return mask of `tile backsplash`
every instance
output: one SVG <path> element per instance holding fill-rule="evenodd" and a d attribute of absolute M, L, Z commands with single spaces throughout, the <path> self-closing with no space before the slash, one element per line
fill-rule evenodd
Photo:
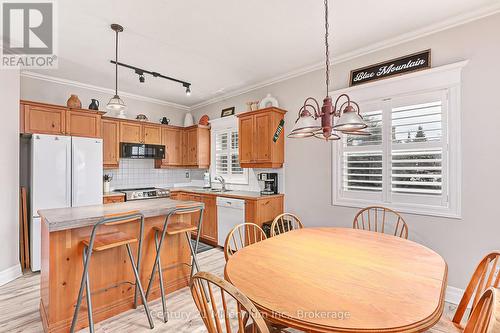
<path fill-rule="evenodd" d="M 119 169 L 108 170 L 104 170 L 104 174 L 110 174 L 113 178 L 111 182 L 111 190 L 118 189 L 140 187 L 171 187 L 175 184 L 184 183 L 189 183 L 193 181 L 198 181 L 203 179 L 203 175 L 206 170 L 194 169 L 154 169 L 154 160 L 150 159 L 121 159 Z"/>

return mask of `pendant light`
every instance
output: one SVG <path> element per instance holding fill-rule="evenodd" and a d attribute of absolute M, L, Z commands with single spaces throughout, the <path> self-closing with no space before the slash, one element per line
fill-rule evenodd
<path fill-rule="evenodd" d="M 119 112 L 117 117 L 122 118 L 126 118 L 125 110 L 126 106 L 122 99 L 118 95 L 118 62 L 118 33 L 124 30 L 122 26 L 118 24 L 111 24 L 111 29 L 116 32 L 115 51 L 115 94 L 109 101 L 106 108 L 111 111 Z"/>
<path fill-rule="evenodd" d="M 329 21 L 328 0 L 324 0 L 325 12 L 325 32 L 326 68 L 325 72 L 326 76 L 326 97 L 324 98 L 322 107 L 320 109 L 319 104 L 315 98 L 308 97 L 299 111 L 299 115 L 291 132 L 288 136 L 290 138 L 299 138 L 314 137 L 328 141 L 339 140 L 340 136 L 333 131 L 337 131 L 344 134 L 363 135 L 371 133 L 361 131 L 368 126 L 361 117 L 360 112 L 359 105 L 351 100 L 347 94 L 341 94 L 334 103 L 329 95 L 330 77 L 329 27 Z M 343 97 L 347 100 L 337 108 L 338 103 Z M 340 119 L 334 124 L 336 116 Z M 317 122 L 321 117 L 321 123 Z"/>

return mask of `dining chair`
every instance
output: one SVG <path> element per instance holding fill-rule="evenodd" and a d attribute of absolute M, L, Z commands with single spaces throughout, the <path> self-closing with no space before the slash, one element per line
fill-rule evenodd
<path fill-rule="evenodd" d="M 480 262 L 476 268 L 453 317 L 451 320 L 444 316 L 442 316 L 440 320 L 429 332 L 466 332 L 465 329 L 467 326 L 472 320 L 474 311 L 479 312 L 484 306 L 485 299 L 480 302 L 483 295 L 488 288 L 498 288 L 500 280 L 500 274 L 497 274 L 498 263 L 500 255 L 500 251 L 495 251 L 485 256 Z M 467 320 L 467 322 L 462 327 L 464 317 L 467 309 L 470 304 L 472 313 Z M 477 331 L 469 331 L 473 332 Z"/>
<path fill-rule="evenodd" d="M 251 223 L 244 223 L 236 226 L 231 230 L 226 238 L 224 246 L 224 253 L 226 261 L 235 253 L 239 250 L 244 247 L 261 241 L 267 239 L 265 233 L 262 228 L 255 224 Z"/>
<path fill-rule="evenodd" d="M 226 333 L 238 332 L 239 333 L 268 333 L 270 332 L 265 322 L 254 304 L 242 293 L 238 289 L 228 282 L 208 272 L 199 272 L 190 280 L 190 287 L 193 299 L 199 311 L 208 333 L 218 333 L 223 332 L 223 326 Z M 204 289 L 208 289 L 208 295 L 205 294 Z"/>
<path fill-rule="evenodd" d="M 406 239 L 408 238 L 408 227 L 402 216 L 397 212 L 388 208 L 380 206 L 370 206 L 359 211 L 356 215 L 353 222 L 353 228 L 389 234 Z"/>
<path fill-rule="evenodd" d="M 271 225 L 271 237 L 293 230 L 298 229 L 302 229 L 304 227 L 299 217 L 293 214 L 289 213 L 284 213 L 277 216 L 273 221 Z"/>

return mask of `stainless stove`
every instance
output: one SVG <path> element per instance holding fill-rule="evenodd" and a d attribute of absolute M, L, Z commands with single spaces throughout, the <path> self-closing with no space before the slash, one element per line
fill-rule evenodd
<path fill-rule="evenodd" d="M 117 189 L 114 191 L 125 193 L 125 197 L 126 201 L 140 200 L 149 199 L 154 199 L 159 198 L 170 197 L 170 191 L 167 189 L 163 189 L 151 187 L 143 188 L 121 189 Z"/>

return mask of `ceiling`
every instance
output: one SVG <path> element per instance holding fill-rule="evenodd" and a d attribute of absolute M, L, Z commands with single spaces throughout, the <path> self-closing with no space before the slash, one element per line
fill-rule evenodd
<path fill-rule="evenodd" d="M 59 65 L 57 70 L 37 70 L 42 74 L 106 88 L 114 88 L 114 66 L 108 62 L 114 58 L 114 32 L 108 27 L 112 23 L 120 23 L 126 30 L 120 34 L 119 61 L 187 81 L 192 82 L 192 95 L 188 97 L 180 84 L 148 76 L 142 85 L 132 70 L 119 69 L 119 90 L 187 106 L 191 106 L 321 62 L 324 57 L 324 17 L 323 1 L 317 0 L 219 0 L 215 1 L 197 0 L 167 1 L 97 0 L 57 1 L 58 19 L 58 44 Z M 333 0 L 330 4 L 332 54 L 334 58 L 377 43 L 475 12 L 498 9 L 498 0 L 421 0 L 414 2 L 395 0 Z"/>

